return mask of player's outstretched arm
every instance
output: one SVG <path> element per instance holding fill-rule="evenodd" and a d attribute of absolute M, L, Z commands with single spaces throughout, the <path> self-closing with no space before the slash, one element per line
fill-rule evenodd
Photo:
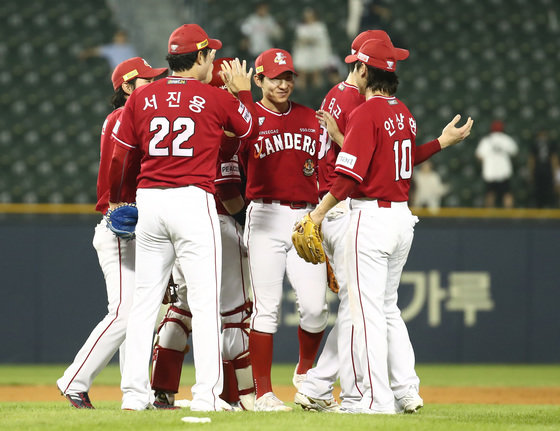
<path fill-rule="evenodd" d="M 224 61 L 221 65 L 222 70 L 220 74 L 229 92 L 235 96 L 241 91 L 251 91 L 251 79 L 253 70 L 251 67 L 248 72 L 246 60 L 241 61 L 237 58 L 230 62 Z"/>
<path fill-rule="evenodd" d="M 336 122 L 332 115 L 328 112 L 323 110 L 317 110 L 316 113 L 316 117 L 321 125 L 326 128 L 331 140 L 335 141 L 340 147 L 342 147 L 344 136 L 340 131 Z"/>
<path fill-rule="evenodd" d="M 460 127 L 456 127 L 456 125 L 459 121 L 461 119 L 461 115 L 457 114 L 444 128 L 441 135 L 438 139 L 440 143 L 442 149 L 452 146 L 460 142 L 468 137 L 472 128 L 474 121 L 470 116 L 464 125 Z"/>

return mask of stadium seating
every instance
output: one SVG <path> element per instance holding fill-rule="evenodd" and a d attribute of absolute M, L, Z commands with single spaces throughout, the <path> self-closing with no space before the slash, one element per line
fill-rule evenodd
<path fill-rule="evenodd" d="M 473 154 L 477 142 L 488 130 L 492 119 L 503 118 L 507 130 L 518 142 L 521 151 L 516 159 L 513 185 L 517 206 L 531 205 L 526 166 L 529 140 L 539 128 L 551 128 L 559 122 L 560 111 L 558 107 L 560 71 L 557 47 L 559 8 L 554 0 L 465 0 L 424 2 L 420 0 L 403 0 L 389 3 L 392 15 L 387 28 L 392 37 L 411 51 L 410 58 L 399 66 L 398 72 L 401 83 L 398 95 L 407 103 L 418 122 L 418 144 L 437 137 L 445 124 L 456 113 L 475 117 L 475 127 L 469 141 L 434 157 L 434 166 L 453 190 L 443 201 L 448 206 L 481 206 L 484 191 L 479 165 Z M 81 49 L 107 43 L 118 26 L 105 2 L 81 0 L 78 8 L 73 0 L 36 0 L 32 2 L 0 2 L 0 15 L 5 18 L 0 29 L 0 102 L 2 109 L 0 120 L 0 202 L 39 202 L 94 203 L 99 152 L 99 135 L 102 122 L 110 109 L 110 70 L 104 59 L 79 60 L 77 55 Z M 351 39 L 345 34 L 346 2 L 338 0 L 310 1 L 270 0 L 271 11 L 284 28 L 285 38 L 281 47 L 291 50 L 293 30 L 305 5 L 314 6 L 328 26 L 334 52 L 342 59 L 347 53 Z M 254 8 L 257 1 L 214 0 L 201 3 L 196 20 L 225 42 L 222 55 L 239 55 L 240 23 Z M 295 90 L 294 99 L 317 109 L 329 86 L 318 89 Z M 559 135 L 552 129 L 554 139 Z"/>

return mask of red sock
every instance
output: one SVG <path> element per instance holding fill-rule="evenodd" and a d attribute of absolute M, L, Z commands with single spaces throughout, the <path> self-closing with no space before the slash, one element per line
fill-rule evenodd
<path fill-rule="evenodd" d="M 299 351 L 299 360 L 296 374 L 304 374 L 312 367 L 318 352 L 319 347 L 323 336 L 324 331 L 317 333 L 311 333 L 304 330 L 300 327 L 298 327 Z"/>
<path fill-rule="evenodd" d="M 265 333 L 251 330 L 249 336 L 249 348 L 254 381 L 256 389 L 256 397 L 258 398 L 268 392 L 272 392 L 271 375 L 271 370 L 273 351 L 273 334 Z"/>

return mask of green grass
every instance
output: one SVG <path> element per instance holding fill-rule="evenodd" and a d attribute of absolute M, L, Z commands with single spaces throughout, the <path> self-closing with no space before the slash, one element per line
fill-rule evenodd
<path fill-rule="evenodd" d="M 297 409 L 289 413 L 191 413 L 187 408 L 176 411 L 160 411 L 126 412 L 120 410 L 120 401 L 96 401 L 96 411 L 73 410 L 64 400 L 59 402 L 0 402 L 0 430 L 123 430 L 146 431 L 202 429 L 206 430 L 243 431 L 257 430 L 270 431 L 384 430 L 391 431 L 451 431 L 476 430 L 485 431 L 560 430 L 560 406 L 542 405 L 427 404 L 417 415 L 376 416 L 364 415 L 345 415 L 310 413 Z M 560 365 L 464 365 L 426 364 L 416 367 L 424 386 L 501 386 L 512 387 L 529 386 L 533 387 L 560 386 Z M 52 385 L 64 370 L 65 365 L 0 365 L 0 391 L 7 390 L 6 385 Z M 290 385 L 294 365 L 275 365 L 273 369 L 273 385 Z M 94 385 L 118 385 L 120 378 L 118 365 L 110 365 L 96 379 Z M 211 424 L 187 424 L 180 421 L 183 416 L 211 417 Z M 193 366 L 185 366 L 183 374 L 182 384 L 190 384 L 194 379 Z"/>
<path fill-rule="evenodd" d="M 417 372 L 421 379 L 421 385 L 432 386 L 486 386 L 523 387 L 560 386 L 560 365 L 556 364 L 538 365 L 527 365 L 517 364 L 513 365 L 497 364 L 488 365 L 434 364 L 419 364 L 417 368 Z M 67 365 L 0 365 L 0 385 L 52 385 L 62 374 Z M 273 383 L 283 385 L 291 385 L 294 366 L 281 364 L 273 366 Z M 103 385 L 119 385 L 120 377 L 118 365 L 112 365 L 105 368 L 96 379 L 94 384 Z M 194 380 L 194 368 L 186 364 L 183 369 L 182 384 L 191 384 Z"/>
<path fill-rule="evenodd" d="M 417 415 L 376 416 L 364 415 L 346 415 L 311 413 L 298 410 L 287 413 L 191 413 L 187 410 L 130 412 L 121 411 L 119 402 L 99 402 L 96 410 L 88 411 L 71 409 L 66 403 L 0 403 L 0 430 L 85 430 L 89 431 L 104 430 L 130 430 L 139 431 L 199 429 L 217 431 L 250 430 L 276 431 L 293 430 L 317 431 L 336 430 L 454 431 L 473 430 L 490 431 L 513 430 L 559 430 L 560 406 L 496 406 L 474 405 L 463 406 L 449 405 L 428 405 Z M 183 416 L 211 417 L 211 424 L 187 424 L 180 421 Z"/>

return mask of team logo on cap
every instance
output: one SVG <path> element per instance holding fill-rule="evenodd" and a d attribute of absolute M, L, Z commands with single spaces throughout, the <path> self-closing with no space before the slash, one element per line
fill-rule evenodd
<path fill-rule="evenodd" d="M 275 57 L 274 62 L 278 64 L 283 65 L 287 64 L 286 61 L 286 55 L 282 52 L 277 52 Z"/>
<path fill-rule="evenodd" d="M 386 60 L 388 61 L 386 61 L 388 69 L 393 69 L 394 67 L 395 62 L 393 61 Z"/>
<path fill-rule="evenodd" d="M 171 51 L 174 52 L 178 49 L 179 45 L 175 44 L 173 44 L 169 47 L 171 47 Z"/>
<path fill-rule="evenodd" d="M 312 159 L 307 159 L 304 164 L 303 169 L 303 171 L 304 175 L 309 177 L 309 176 L 313 175 L 315 169 L 314 163 Z"/>

